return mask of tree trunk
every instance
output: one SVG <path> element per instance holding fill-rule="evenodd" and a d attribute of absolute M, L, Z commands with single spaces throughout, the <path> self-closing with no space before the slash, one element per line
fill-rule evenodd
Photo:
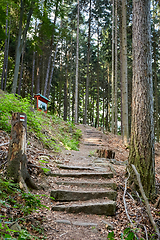
<path fill-rule="evenodd" d="M 100 72 L 99 69 L 100 71 L 99 57 L 99 20 L 98 23 L 98 35 L 97 33 L 98 37 L 97 35 L 98 39 L 98 50 L 97 48 L 98 52 L 97 56 L 98 54 L 97 59 L 98 63 L 96 64 L 98 64 L 97 69 L 97 125 L 99 128 L 99 76 Z"/>
<path fill-rule="evenodd" d="M 51 87 L 51 84 L 53 76 L 54 69 L 55 65 L 56 58 L 58 50 L 58 43 L 57 43 L 55 52 L 54 57 L 53 64 L 52 62 L 52 67 L 51 71 L 48 85 L 47 98 L 49 98 L 50 91 Z"/>
<path fill-rule="evenodd" d="M 3 68 L 1 80 L 1 89 L 4 90 L 4 80 L 6 69 L 7 55 L 7 38 L 8 24 L 8 5 L 7 3 L 6 16 L 6 25 L 5 36 L 6 34 L 5 43 L 4 58 Z"/>
<path fill-rule="evenodd" d="M 22 23 L 24 11 L 24 2 L 25 1 L 21 0 L 21 9 L 20 14 L 19 29 L 17 45 L 15 57 L 15 63 L 14 76 L 12 88 L 12 93 L 16 94 L 17 83 L 19 70 L 20 60 L 22 52 L 23 46 L 25 42 L 31 18 L 33 11 L 32 7 L 33 3 L 32 1 L 31 5 L 31 9 L 30 9 L 28 14 L 27 21 L 24 31 L 23 38 L 22 35 Z"/>
<path fill-rule="evenodd" d="M 19 78 L 18 91 L 18 95 L 21 95 L 21 88 L 22 82 L 23 68 L 23 61 L 24 63 L 23 59 L 24 59 L 25 48 L 24 46 L 22 52 L 21 63 L 20 74 Z"/>
<path fill-rule="evenodd" d="M 109 131 L 110 131 L 110 72 L 109 65 L 108 63 L 107 70 L 107 107 L 106 122 L 105 126 L 106 124 L 106 130 Z"/>
<path fill-rule="evenodd" d="M 158 66 L 157 68 L 158 56 L 158 47 L 157 38 L 155 22 L 156 20 L 156 11 L 155 0 L 152 1 L 153 11 L 153 38 L 152 42 L 153 52 L 153 73 L 154 91 L 154 107 L 155 125 L 155 133 L 156 141 L 159 142 L 159 106 L 158 101 L 159 103 L 158 88 L 157 76 L 157 72 Z"/>
<path fill-rule="evenodd" d="M 122 0 L 122 49 L 121 47 L 122 52 L 121 56 L 122 60 L 121 65 L 122 84 L 121 88 L 122 94 L 121 93 L 122 99 L 122 136 L 124 144 L 127 145 L 129 136 L 128 135 L 128 90 L 127 71 L 127 40 L 126 21 L 126 0 Z"/>
<path fill-rule="evenodd" d="M 66 60 L 65 69 L 66 67 L 65 72 L 65 76 L 64 91 L 64 121 L 67 121 L 67 116 L 68 102 L 68 68 L 67 53 L 67 49 L 66 50 Z M 67 48 L 67 46 L 65 47 Z"/>
<path fill-rule="evenodd" d="M 33 99 L 33 93 L 34 83 L 34 79 L 35 73 L 34 75 L 35 71 L 35 51 L 33 51 L 33 55 L 32 64 L 32 74 L 31 87 L 31 96 Z"/>
<path fill-rule="evenodd" d="M 22 113 L 13 113 L 12 115 L 12 119 L 11 126 L 12 124 L 11 133 L 11 138 L 9 148 L 8 161 L 8 165 L 7 170 L 8 174 L 15 182 L 19 182 L 21 187 L 26 191 L 28 191 L 27 186 L 37 189 L 37 187 L 32 180 L 27 170 L 27 166 L 26 147 L 26 141 L 27 123 L 26 114 Z"/>
<path fill-rule="evenodd" d="M 115 131 L 115 88 L 114 73 L 114 0 L 113 0 L 112 7 L 112 133 L 116 132 Z"/>
<path fill-rule="evenodd" d="M 88 42 L 87 57 L 87 75 L 86 84 L 86 88 L 85 103 L 85 109 L 84 120 L 84 124 L 88 123 L 87 122 L 87 118 L 88 112 L 87 114 L 88 108 L 89 92 L 89 70 L 90 54 L 90 40 L 91 24 L 91 0 L 90 0 L 89 15 L 89 23 L 88 38 Z"/>
<path fill-rule="evenodd" d="M 79 54 L 79 0 L 77 0 L 77 41 L 76 56 L 76 74 L 75 89 L 75 123 L 78 123 L 78 70 Z"/>
<path fill-rule="evenodd" d="M 37 65 L 36 63 L 37 67 L 37 71 L 35 72 L 37 72 L 36 77 L 36 94 L 40 93 L 40 71 L 42 63 L 42 57 L 40 54 L 37 58 Z"/>
<path fill-rule="evenodd" d="M 8 54 L 9 50 L 10 36 L 11 21 L 11 17 L 10 19 L 9 27 L 8 34 L 8 38 L 7 47 L 6 56 L 6 60 L 5 75 L 4 90 L 5 92 L 6 90 L 7 79 L 8 65 Z"/>
<path fill-rule="evenodd" d="M 133 61 L 133 65 L 132 108 L 132 119 L 131 138 L 129 158 L 129 164 L 131 176 L 130 177 L 130 184 L 135 183 L 135 187 L 137 186 L 134 173 L 131 168 L 131 164 L 135 165 L 135 166 L 141 177 L 142 184 L 146 195 L 149 198 L 153 198 L 155 194 L 155 165 L 154 142 L 154 132 L 153 109 L 153 96 L 152 73 L 152 67 L 151 44 L 151 29 L 150 6 L 150 0 L 133 0 Z"/>
<path fill-rule="evenodd" d="M 105 85 L 104 72 L 104 62 L 103 64 L 103 109 L 102 120 L 103 126 L 103 130 L 104 132 L 105 125 L 104 120 L 105 106 L 105 90 L 106 88 L 105 87 L 106 83 Z"/>
<path fill-rule="evenodd" d="M 43 91 L 44 96 L 46 96 L 48 83 L 49 75 L 51 66 L 52 54 L 53 46 L 54 42 L 55 28 L 57 18 L 58 6 L 59 0 L 57 0 L 56 5 L 56 7 L 54 19 L 54 25 L 52 37 L 51 42 L 50 51 L 48 60 L 48 64 L 47 69 L 45 82 L 44 89 L 44 93 Z"/>
<path fill-rule="evenodd" d="M 117 64 L 117 0 L 115 0 L 115 134 L 117 134 L 117 127 L 118 115 L 117 117 L 118 113 L 117 100 L 117 69 L 118 71 Z"/>

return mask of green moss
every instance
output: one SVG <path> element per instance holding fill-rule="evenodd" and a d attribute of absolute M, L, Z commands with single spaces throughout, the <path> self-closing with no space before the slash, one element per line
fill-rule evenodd
<path fill-rule="evenodd" d="M 131 166 L 131 164 L 134 164 L 139 174 L 140 174 L 142 185 L 144 189 L 145 193 L 148 198 L 152 199 L 155 194 L 155 176 L 153 166 L 152 167 L 154 159 L 152 155 L 152 149 L 148 147 L 144 146 L 137 141 L 136 136 L 132 136 L 130 147 L 129 160 L 129 164 L 130 180 L 130 184 L 133 184 L 133 182 L 136 189 L 137 191 L 139 188 L 138 184 L 136 180 L 135 174 Z"/>

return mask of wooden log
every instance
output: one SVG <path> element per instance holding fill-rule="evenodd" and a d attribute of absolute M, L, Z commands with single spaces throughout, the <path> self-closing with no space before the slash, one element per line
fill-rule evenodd
<path fill-rule="evenodd" d="M 8 174 L 15 182 L 19 182 L 21 187 L 26 191 L 27 187 L 25 185 L 26 182 L 28 186 L 32 188 L 37 189 L 37 187 L 34 183 L 29 174 L 27 168 L 26 145 L 27 127 L 27 118 L 26 114 L 22 113 L 14 113 L 12 114 L 11 129 L 11 138 L 9 147 L 8 162 L 7 170 Z"/>

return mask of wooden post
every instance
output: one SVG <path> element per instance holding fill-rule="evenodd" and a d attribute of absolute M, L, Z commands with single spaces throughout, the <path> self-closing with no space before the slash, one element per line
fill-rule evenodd
<path fill-rule="evenodd" d="M 28 172 L 27 167 L 26 146 L 27 126 L 27 118 L 26 114 L 22 113 L 14 113 L 13 112 L 12 117 L 11 126 L 12 124 L 11 131 L 11 138 L 9 147 L 8 162 L 8 166 L 7 170 L 8 174 L 15 182 L 19 182 L 21 188 L 23 188 L 27 193 L 28 191 L 27 185 L 35 189 L 36 188 L 37 189 L 36 185 L 33 182 Z"/>

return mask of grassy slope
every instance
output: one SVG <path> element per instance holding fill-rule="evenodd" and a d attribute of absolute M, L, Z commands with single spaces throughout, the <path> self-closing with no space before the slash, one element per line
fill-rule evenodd
<path fill-rule="evenodd" d="M 61 147 L 64 147 L 68 149 L 74 150 L 78 150 L 78 141 L 81 135 L 81 131 L 75 128 L 74 124 L 72 123 L 65 122 L 57 116 L 43 113 L 33 109 L 30 103 L 30 99 L 25 99 L 18 97 L 18 98 L 11 94 L 5 94 L 1 90 L 0 95 L 0 129 L 9 132 L 11 131 L 11 118 L 12 112 L 21 112 L 26 113 L 27 117 L 27 126 L 28 132 L 33 134 L 43 143 L 44 147 L 47 147 L 55 151 L 60 151 Z"/>

